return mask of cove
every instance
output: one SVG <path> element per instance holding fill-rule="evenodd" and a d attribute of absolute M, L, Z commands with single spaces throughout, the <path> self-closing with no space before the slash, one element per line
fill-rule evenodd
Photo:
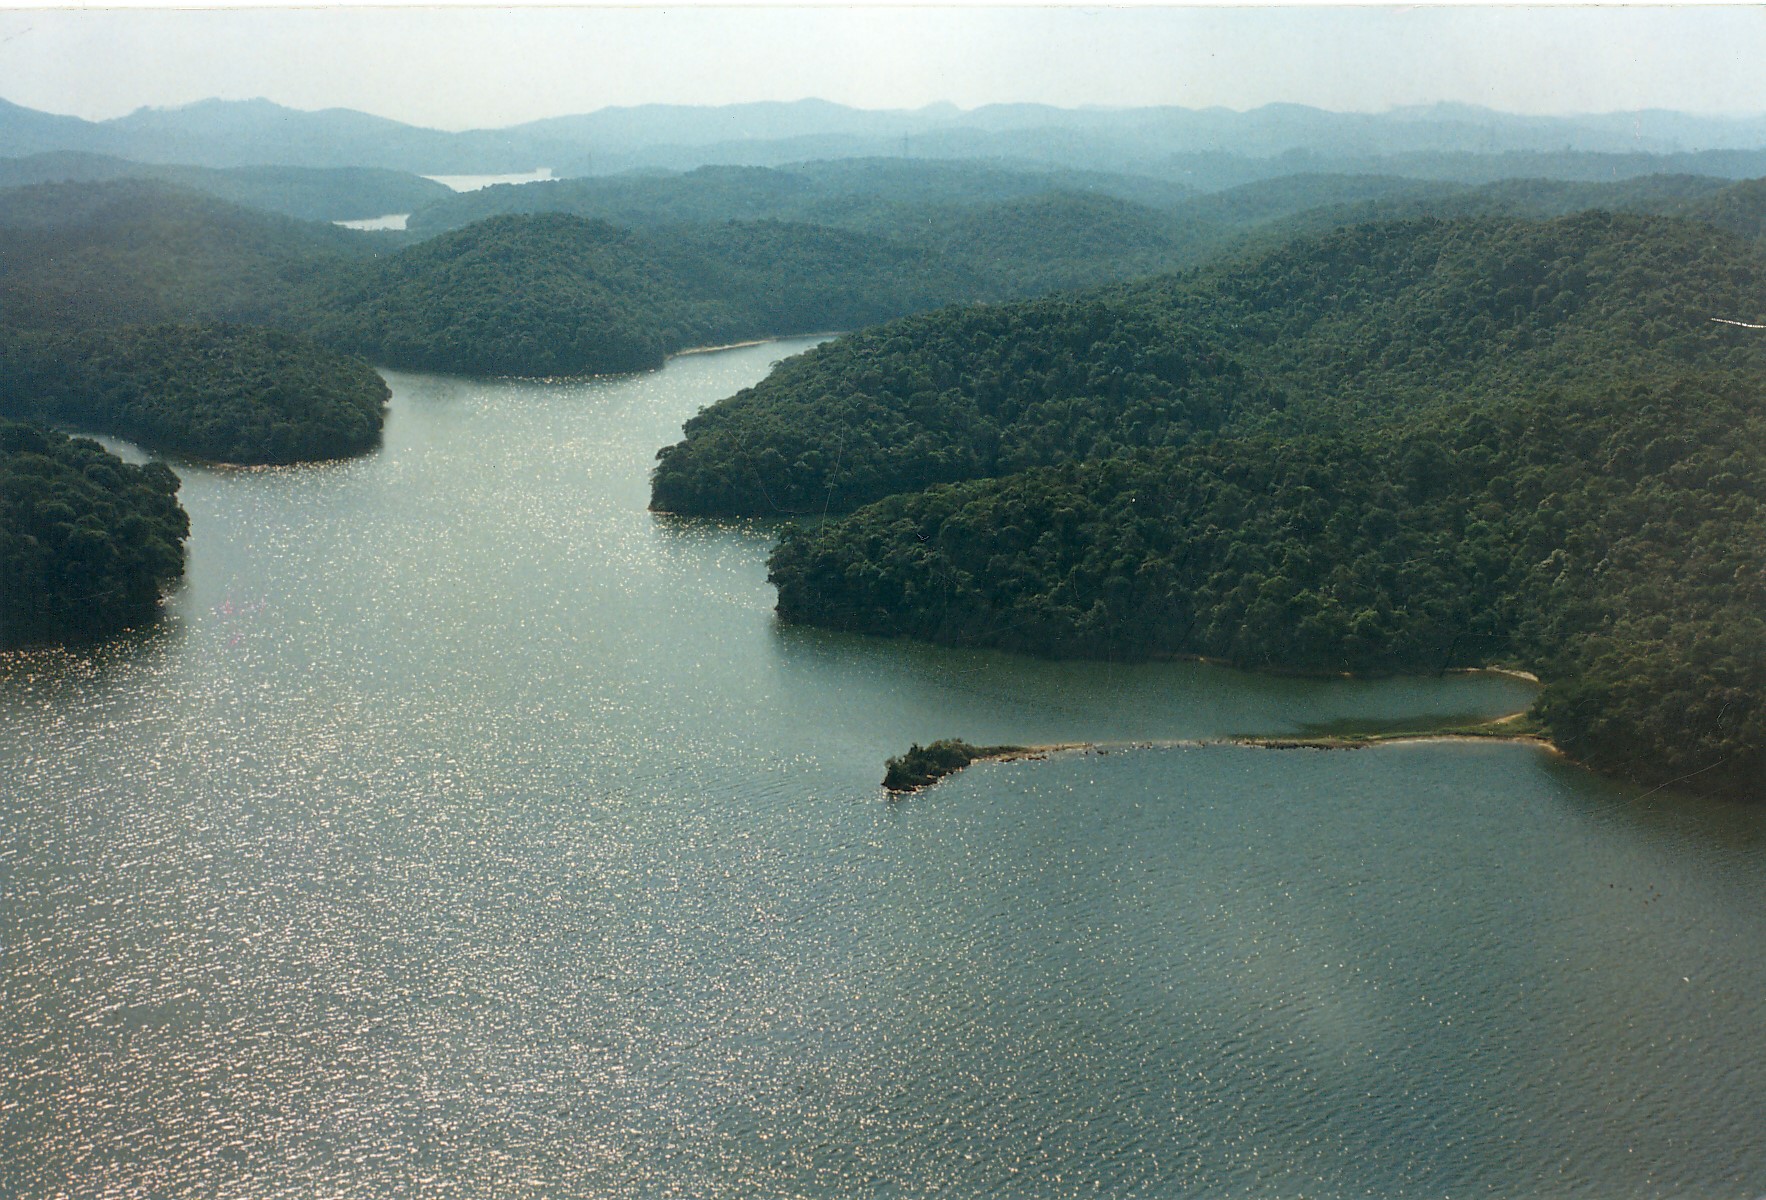
<path fill-rule="evenodd" d="M 877 786 L 884 757 L 940 736 L 986 743 L 1172 741 L 1495 716 L 1525 706 L 1530 688 L 1496 676 L 1327 682 L 1254 676 L 1198 664 L 1055 663 L 779 627 L 764 574 L 770 523 L 682 521 L 645 512 L 651 457 L 699 407 L 755 381 L 805 339 L 678 358 L 647 375 L 559 384 L 387 374 L 395 394 L 382 451 L 347 463 L 245 470 L 178 464 L 193 528 L 188 577 L 160 624 L 99 650 L 0 655 L 0 1191 L 8 1195 L 921 1196 L 1748 1195 L 1766 1188 L 1766 1151 L 1752 1126 L 1765 1082 L 1766 819 L 1751 810 L 1618 787 L 1523 745 L 1408 744 L 1346 753 L 1193 746 L 978 766 L 893 806 Z"/>

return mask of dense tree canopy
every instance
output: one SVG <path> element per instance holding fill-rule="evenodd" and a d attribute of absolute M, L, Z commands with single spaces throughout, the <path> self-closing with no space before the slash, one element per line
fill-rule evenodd
<path fill-rule="evenodd" d="M 18 336 L 5 343 L 10 368 L 0 380 L 0 414 L 49 421 L 117 434 L 151 447 L 217 461 L 256 464 L 335 458 L 364 452 L 379 444 L 389 392 L 369 364 L 277 330 L 244 326 L 153 326 L 95 330 L 66 336 Z"/>
<path fill-rule="evenodd" d="M 653 507 L 676 512 L 769 515 L 845 510 L 874 499 L 939 483 L 1006 473 L 1071 457 L 1110 453 L 1125 444 L 1166 444 L 1219 425 L 1238 381 L 1233 365 L 1210 353 L 1163 310 L 1110 297 L 1054 298 L 1009 307 L 978 305 L 927 314 L 855 334 L 783 363 L 763 382 L 709 408 L 688 422 L 684 441 L 661 452 L 654 480 Z"/>
<path fill-rule="evenodd" d="M 1695 222 L 1589 213 L 1553 221 L 1425 221 L 1352 227 L 1181 276 L 1015 305 L 945 310 L 848 336 L 782 365 L 763 382 L 704 411 L 687 424 L 685 440 L 659 453 L 653 506 L 675 512 L 766 515 L 844 510 L 899 491 L 1142 448 L 1182 445 L 1199 431 L 1248 428 L 1327 429 L 1348 418 L 1408 417 L 1435 406 L 1559 379 L 1678 368 L 1688 361 L 1743 370 L 1766 366 L 1760 343 L 1708 319 L 1766 309 L 1766 267 L 1749 245 Z"/>
<path fill-rule="evenodd" d="M 692 345 L 870 324 L 973 292 L 979 286 L 958 271 L 877 238 L 827 228 L 759 222 L 632 232 L 599 221 L 564 214 L 495 217 L 333 276 L 288 319 L 321 339 L 390 365 L 486 374 L 578 374 L 635 370 L 659 366 L 666 354 Z"/>
<path fill-rule="evenodd" d="M 560 374 L 634 370 L 657 366 L 670 346 L 686 335 L 690 316 L 675 303 L 667 280 L 657 278 L 628 234 L 605 224 L 560 217 L 496 218 L 328 278 L 295 319 L 320 339 L 389 365 L 481 374 Z"/>
<path fill-rule="evenodd" d="M 162 464 L 127 465 L 94 442 L 0 420 L 0 646 L 103 636 L 152 617 L 164 587 L 181 576 L 188 520 L 176 499 L 178 478 Z"/>

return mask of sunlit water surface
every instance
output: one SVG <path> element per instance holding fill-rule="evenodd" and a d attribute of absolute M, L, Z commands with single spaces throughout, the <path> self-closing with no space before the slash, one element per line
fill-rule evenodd
<path fill-rule="evenodd" d="M 1730 1196 L 1766 1191 L 1766 821 L 1756 812 L 1615 788 L 1526 746 L 1423 744 L 1342 753 L 1183 746 L 979 767 L 901 803 L 879 792 L 882 760 L 914 740 L 1170 739 L 1508 711 L 1527 702 L 1523 684 L 1496 678 L 1299 683 L 1187 665 L 1055 664 L 778 628 L 763 573 L 771 529 L 647 514 L 647 466 L 693 410 L 754 380 L 798 342 L 679 358 L 655 375 L 561 385 L 396 376 L 385 450 L 352 463 L 274 470 L 181 469 L 193 525 L 189 576 L 160 625 L 101 651 L 0 656 L 0 1196 L 20 1197 Z"/>

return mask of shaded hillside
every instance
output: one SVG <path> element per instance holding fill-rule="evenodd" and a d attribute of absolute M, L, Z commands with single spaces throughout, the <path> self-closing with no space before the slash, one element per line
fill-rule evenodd
<path fill-rule="evenodd" d="M 658 365 L 669 348 L 691 338 L 704 322 L 677 299 L 672 279 L 662 278 L 631 236 L 608 225 L 561 217 L 496 218 L 328 278 L 305 300 L 298 319 L 316 338 L 388 365 L 482 374 L 563 374 L 644 369 Z"/>
<path fill-rule="evenodd" d="M 0 647 L 103 636 L 154 617 L 162 590 L 182 575 L 188 519 L 176 499 L 178 478 L 162 464 L 128 465 L 92 441 L 0 420 Z"/>
<path fill-rule="evenodd" d="M 946 303 L 988 294 L 988 279 L 962 261 L 951 261 L 887 238 L 840 229 L 762 220 L 660 230 L 642 237 L 661 261 L 672 265 L 691 296 L 708 296 L 723 323 L 712 331 L 716 341 L 790 333 L 833 331 L 867 326 Z"/>
<path fill-rule="evenodd" d="M 1211 192 L 1284 177 L 1319 175 L 1402 178 L 1421 183 L 1479 186 L 1516 178 L 1591 183 L 1612 182 L 1668 174 L 1707 176 L 1735 180 L 1766 175 L 1766 145 L 1757 141 L 1746 147 L 1687 152 L 1585 152 L 1560 148 L 1514 152 L 1420 150 L 1387 154 L 1339 153 L 1308 147 L 1263 157 L 1247 154 L 1237 147 L 1175 154 L 1165 158 L 1135 163 L 1131 169 Z"/>
<path fill-rule="evenodd" d="M 1757 243 L 1766 242 L 1766 179 L 1754 179 L 1740 182 L 1702 196 L 1691 197 L 1669 210 L 1688 217 L 1704 221 Z"/>
<path fill-rule="evenodd" d="M 1415 199 L 1423 204 L 1464 191 L 1464 185 L 1417 180 L 1394 176 L 1371 174 L 1360 175 L 1319 172 L 1299 172 L 1259 179 L 1185 200 L 1179 209 L 1192 218 L 1238 227 L 1257 225 L 1310 210 L 1353 205 L 1382 200 Z"/>
<path fill-rule="evenodd" d="M 1453 219 L 1473 217 L 1546 219 L 1594 210 L 1699 217 L 1698 204 L 1734 186 L 1729 180 L 1707 176 L 1663 174 L 1615 181 L 1581 182 L 1522 177 L 1474 186 L 1451 183 L 1413 184 L 1382 196 L 1351 202 L 1295 208 L 1244 234 L 1237 249 L 1270 248 L 1295 237 L 1356 224 L 1428 218 Z"/>
<path fill-rule="evenodd" d="M 365 249 L 365 235 L 243 208 L 195 191 L 155 181 L 121 180 L 112 182 L 40 185 L 0 191 L 0 326 L 48 331 L 142 323 L 222 321 L 264 322 L 273 320 L 296 291 Z"/>

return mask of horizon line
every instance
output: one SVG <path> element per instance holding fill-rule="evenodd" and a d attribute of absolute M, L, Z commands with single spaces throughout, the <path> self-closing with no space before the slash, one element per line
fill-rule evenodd
<path fill-rule="evenodd" d="M 1718 111 L 1656 106 L 1550 112 L 1528 112 L 1448 99 L 1390 105 L 1375 109 L 1332 108 L 1300 101 L 1274 100 L 1245 109 L 1222 104 L 1195 106 L 1172 104 L 1108 105 L 1098 104 L 1063 105 L 1033 100 L 997 100 L 966 107 L 946 99 L 915 106 L 869 107 L 809 95 L 790 100 L 764 98 L 713 103 L 692 103 L 661 100 L 605 105 L 596 108 L 561 112 L 504 125 L 469 126 L 457 129 L 420 124 L 360 108 L 338 105 L 307 109 L 262 96 L 235 98 L 214 96 L 172 105 L 142 104 L 113 117 L 93 118 L 36 107 L 0 95 L 0 103 L 43 115 L 101 125 L 148 113 L 172 113 L 207 105 L 264 105 L 306 115 L 341 112 L 365 116 L 414 129 L 451 134 L 509 130 L 551 121 L 648 108 L 711 110 L 769 105 L 784 107 L 815 104 L 867 114 L 918 114 L 933 110 L 952 110 L 964 116 L 995 108 L 1030 108 L 1065 113 L 1121 113 L 1171 111 L 1190 113 L 1226 113 L 1243 116 L 1273 108 L 1303 109 L 1340 116 L 1390 116 L 1397 113 L 1449 108 L 1520 119 L 1569 120 L 1659 114 L 1671 114 L 1710 120 L 1744 121 L 1766 119 L 1766 110 L 1736 110 Z"/>

